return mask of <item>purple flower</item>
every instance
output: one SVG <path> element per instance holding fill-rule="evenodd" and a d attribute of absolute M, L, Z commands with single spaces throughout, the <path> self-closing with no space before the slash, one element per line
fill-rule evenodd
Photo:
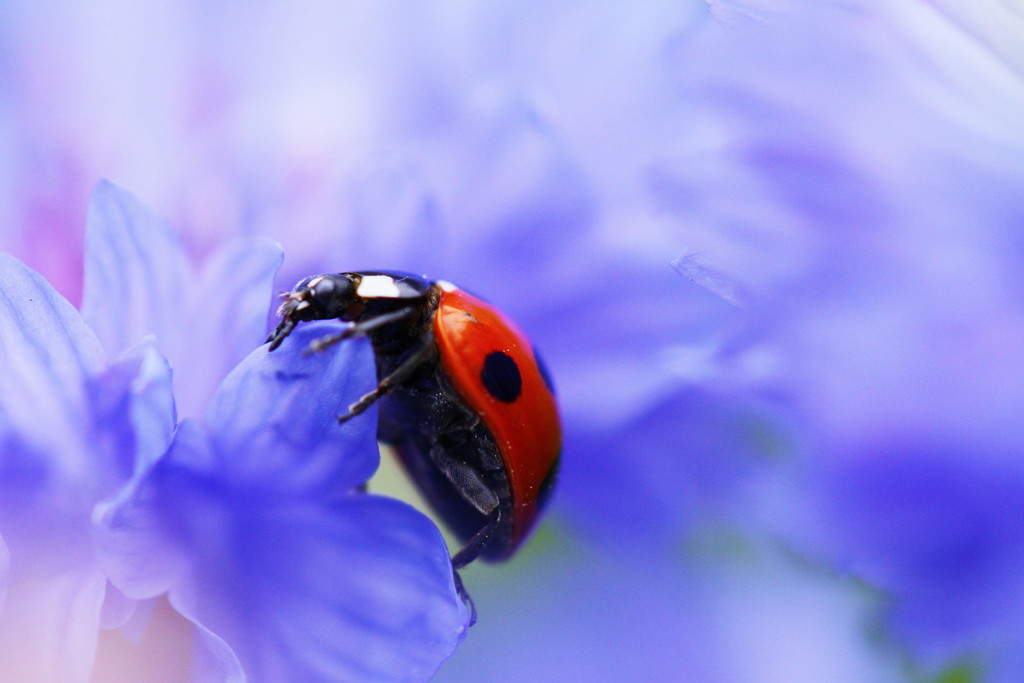
<path fill-rule="evenodd" d="M 4 375 L 0 412 L 3 501 L 0 529 L 4 543 L 6 597 L 0 634 L 5 670 L 17 677 L 84 680 L 93 666 L 98 630 L 124 627 L 126 636 L 152 628 L 153 599 L 165 595 L 176 612 L 189 621 L 195 643 L 177 655 L 193 662 L 182 670 L 198 680 L 364 679 L 426 679 L 462 639 L 469 614 L 454 590 L 448 554 L 437 528 L 407 505 L 358 490 L 376 468 L 378 455 L 372 418 L 341 427 L 335 418 L 342 408 L 373 386 L 376 377 L 367 343 L 351 343 L 338 352 L 307 358 L 297 351 L 335 325 L 304 328 L 278 354 L 257 348 L 222 381 L 208 401 L 202 388 L 217 384 L 198 370 L 222 371 L 239 349 L 257 346 L 264 333 L 270 281 L 279 256 L 268 243 L 232 244 L 214 256 L 196 285 L 173 235 L 128 194 L 102 183 L 90 208 L 85 310 L 96 331 L 37 275 L 7 256 L 2 276 Z M 205 406 L 204 417 L 176 421 L 171 388 L 172 368 L 176 389 Z M 114 663 L 100 675 L 133 677 L 157 664 L 147 659 L 134 672 Z M 117 362 L 107 365 L 100 339 L 115 353 L 130 345 Z M 173 365 L 156 351 L 165 337 Z"/>
<path fill-rule="evenodd" d="M 210 528 L 228 529 L 218 537 L 248 547 L 233 529 L 276 529 L 262 511 L 230 503 L 261 483 L 242 438 L 217 436 L 235 425 L 266 441 L 273 472 L 299 456 L 250 422 L 224 418 L 231 386 L 260 386 L 261 371 L 288 361 L 252 356 L 230 383 L 214 394 L 228 372 L 259 344 L 271 289 L 284 289 L 308 273 L 382 267 L 420 271 L 474 289 L 515 318 L 543 352 L 558 389 L 565 422 L 564 470 L 548 516 L 524 551 L 505 567 L 470 567 L 465 577 L 482 617 L 456 656 L 440 670 L 451 678 L 541 675 L 525 667 L 542 661 L 553 680 L 576 672 L 703 681 L 925 678 L 965 660 L 970 672 L 1019 680 L 1021 110 L 1020 16 L 1001 1 L 715 0 L 648 3 L 641 14 L 619 4 L 560 0 L 511 6 L 149 3 L 144 13 L 128 2 L 70 14 L 38 3 L 9 3 L 0 32 L 0 244 L 43 272 L 76 301 L 83 198 L 97 176 L 112 176 L 134 188 L 181 228 L 183 247 L 164 227 L 151 226 L 154 268 L 129 271 L 91 264 L 143 263 L 128 236 L 90 241 L 83 311 L 112 358 L 150 334 L 173 368 L 174 394 L 184 422 L 166 456 L 166 442 L 128 460 L 84 509 L 101 502 L 102 569 L 132 597 L 105 601 L 104 624 L 122 624 L 138 597 L 167 592 L 206 642 L 204 671 L 230 671 L 267 651 L 244 623 L 210 606 L 235 585 L 247 600 L 270 594 L 255 576 L 198 541 Z M 309 483 L 278 476 L 282 508 L 304 525 L 327 508 L 295 506 Z M 126 641 L 172 609 L 145 597 L 120 631 Z M 111 228 L 148 221 L 131 202 L 91 223 Z M 307 381 L 325 383 L 327 357 L 294 364 Z M 288 255 L 271 288 L 278 253 L 267 244 L 228 242 L 263 235 L 280 242 Z M 165 563 L 128 562 L 127 548 L 158 548 Z M 362 475 L 340 474 L 339 510 Z M 338 348 L 346 364 L 367 364 L 366 350 Z M 206 511 L 194 518 L 167 502 L 181 497 Z M 288 596 L 332 595 L 285 581 Z M 866 615 L 881 615 L 883 628 L 865 634 Z M 197 270 L 180 253 L 209 256 Z M 211 576 L 200 601 L 194 576 Z M 308 665 L 319 643 L 295 654 Z"/>
<path fill-rule="evenodd" d="M 95 333 L 85 325 L 78 313 L 39 276 L 6 254 L 0 267 L 0 302 L 2 306 L 0 390 L 0 534 L 3 542 L 2 593 L 5 597 L 0 622 L 0 652 L 4 653 L 4 674 L 14 680 L 84 680 L 90 669 L 107 581 L 98 567 L 90 537 L 90 519 L 96 504 L 117 491 L 138 465 L 161 454 L 169 442 L 173 423 L 169 369 L 151 342 L 141 342 L 110 364 Z"/>
<path fill-rule="evenodd" d="M 464 633 L 466 613 L 454 590 L 447 551 L 435 526 L 405 504 L 357 491 L 378 465 L 374 422 L 371 418 L 340 429 L 335 416 L 374 384 L 372 357 L 366 344 L 350 344 L 341 352 L 308 359 L 299 353 L 256 351 L 223 382 L 203 423 L 183 420 L 167 455 L 118 500 L 102 511 L 100 545 L 109 578 L 129 598 L 143 599 L 166 593 L 175 609 L 204 628 L 213 670 L 196 674 L 203 680 L 222 680 L 245 673 L 251 680 L 424 679 L 455 648 Z M 289 344 L 302 348 L 334 325 L 304 328 Z"/>

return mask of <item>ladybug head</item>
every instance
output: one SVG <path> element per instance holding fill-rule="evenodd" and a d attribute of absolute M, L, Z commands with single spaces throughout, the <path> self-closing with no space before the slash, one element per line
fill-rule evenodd
<path fill-rule="evenodd" d="M 282 320 L 268 339 L 271 344 L 270 350 L 277 348 L 298 322 L 336 318 L 349 319 L 349 310 L 356 302 L 356 285 L 348 274 L 327 274 L 309 277 L 299 282 L 292 291 L 284 294 L 284 300 L 278 312 Z"/>
<path fill-rule="evenodd" d="M 299 282 L 291 293 L 286 295 L 286 300 L 280 312 L 282 316 L 290 314 L 298 321 L 315 320 L 344 317 L 345 312 L 352 304 L 356 296 L 356 286 L 348 274 L 331 274 L 309 277 Z"/>

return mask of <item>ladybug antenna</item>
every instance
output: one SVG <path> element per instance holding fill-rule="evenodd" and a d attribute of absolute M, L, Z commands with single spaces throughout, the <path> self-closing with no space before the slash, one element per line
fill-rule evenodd
<path fill-rule="evenodd" d="M 293 330 L 299 321 L 296 316 L 297 313 L 310 307 L 308 289 L 300 288 L 292 291 L 283 293 L 279 296 L 284 300 L 276 314 L 282 318 L 274 330 L 265 340 L 271 344 L 269 351 L 274 351 Z"/>

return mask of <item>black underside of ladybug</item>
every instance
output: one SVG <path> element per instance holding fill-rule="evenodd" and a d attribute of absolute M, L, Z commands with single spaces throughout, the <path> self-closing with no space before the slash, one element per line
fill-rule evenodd
<path fill-rule="evenodd" d="M 510 486 L 504 464 L 492 434 L 475 413 L 454 390 L 438 365 L 425 362 L 408 381 L 396 387 L 378 402 L 378 440 L 393 447 L 428 502 L 446 525 L 464 544 L 488 524 L 495 513 L 484 514 L 461 494 L 466 485 L 457 486 L 442 468 L 442 461 L 458 463 L 475 471 L 496 498 L 502 519 L 480 554 L 481 559 L 496 561 L 507 557 L 513 530 L 513 521 Z M 381 379 L 404 361 L 405 354 L 393 355 L 377 352 L 377 373 Z M 424 341 L 433 345 L 432 336 Z"/>

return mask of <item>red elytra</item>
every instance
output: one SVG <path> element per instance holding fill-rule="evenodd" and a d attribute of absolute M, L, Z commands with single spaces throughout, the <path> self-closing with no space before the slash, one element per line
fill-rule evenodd
<path fill-rule="evenodd" d="M 433 325 L 441 362 L 456 391 L 487 425 L 500 452 L 511 486 L 513 528 L 508 549 L 510 555 L 531 530 L 543 498 L 551 486 L 544 483 L 556 468 L 561 448 L 561 429 L 556 402 L 528 340 L 515 324 L 496 309 L 466 292 L 449 287 L 444 283 Z M 521 375 L 521 391 L 514 401 L 501 401 L 489 392 L 481 380 L 486 356 L 493 351 L 502 352 L 513 359 Z"/>

